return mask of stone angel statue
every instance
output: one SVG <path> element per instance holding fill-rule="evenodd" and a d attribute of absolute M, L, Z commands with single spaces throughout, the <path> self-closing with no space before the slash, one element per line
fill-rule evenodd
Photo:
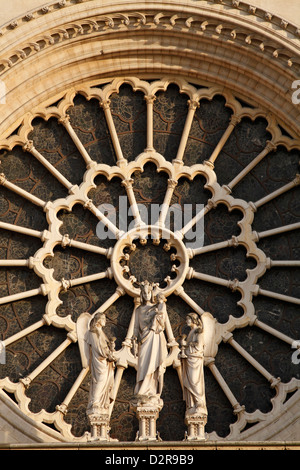
<path fill-rule="evenodd" d="M 189 328 L 189 334 L 182 337 L 180 358 L 182 363 L 182 376 L 183 398 L 186 403 L 186 421 L 189 427 L 188 435 L 188 439 L 195 439 L 200 440 L 204 439 L 204 428 L 207 418 L 207 412 L 205 392 L 204 373 L 204 365 L 205 359 L 211 358 L 216 354 L 215 333 L 215 320 L 210 313 L 206 312 L 200 316 L 196 313 L 191 312 L 186 316 L 186 323 Z"/>
<path fill-rule="evenodd" d="M 104 313 L 99 312 L 92 316 L 88 313 L 84 313 L 78 318 L 77 325 L 77 331 L 79 347 L 83 368 L 90 367 L 91 377 L 87 415 L 94 415 L 108 413 L 109 407 L 113 399 L 114 373 L 115 362 L 114 353 L 114 344 L 115 338 L 109 340 L 103 330 L 106 323 L 106 317 Z"/>

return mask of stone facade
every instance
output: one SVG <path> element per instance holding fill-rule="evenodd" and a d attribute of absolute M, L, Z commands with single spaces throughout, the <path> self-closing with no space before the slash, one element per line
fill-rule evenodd
<path fill-rule="evenodd" d="M 82 359 L 78 321 L 82 313 L 106 312 L 109 332 L 116 336 L 114 398 L 99 435 L 106 442 L 109 431 L 113 439 L 139 442 L 139 437 L 167 441 L 180 441 L 189 427 L 206 426 L 206 442 L 296 442 L 300 440 L 299 341 L 299 197 L 300 115 L 292 84 L 300 79 L 300 8 L 297 1 L 291 2 L 287 11 L 275 1 L 185 1 L 138 3 L 90 0 L 45 2 L 16 0 L 14 12 L 5 7 L 1 13 L 0 44 L 1 115 L 0 130 L 2 198 L 0 204 L 1 255 L 0 338 L 6 349 L 6 362 L 0 366 L 0 444 L 85 443 L 91 439 L 84 407 L 89 389 L 89 369 Z M 168 344 L 163 404 L 149 412 L 147 405 L 130 406 L 138 361 L 132 351 L 134 309 L 138 307 L 139 288 L 136 283 L 151 275 L 155 284 L 164 272 L 158 289 L 166 295 L 169 324 L 166 328 Z M 217 325 L 213 341 L 204 359 L 209 419 L 186 415 L 181 389 L 182 379 L 178 345 L 185 318 L 191 309 L 201 317 L 208 311 Z M 204 246 L 188 248 L 172 231 L 157 234 L 151 247 L 147 241 L 150 224 L 143 228 L 138 204 L 165 203 L 166 209 L 174 202 L 182 205 L 191 201 L 203 204 L 206 224 Z M 98 244 L 94 219 L 108 221 L 99 208 L 102 202 L 115 204 L 119 195 L 126 196 L 131 204 L 134 227 L 123 240 L 118 227 L 109 221 L 114 238 Z M 164 230 L 166 214 L 163 209 L 157 226 Z M 161 239 L 167 239 L 163 250 L 159 247 Z"/>

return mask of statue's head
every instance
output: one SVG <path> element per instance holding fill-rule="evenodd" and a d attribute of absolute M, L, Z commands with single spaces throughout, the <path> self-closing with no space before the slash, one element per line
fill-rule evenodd
<path fill-rule="evenodd" d="M 162 302 L 166 302 L 167 300 L 167 299 L 163 293 L 161 292 L 156 295 L 156 300 L 158 303 Z"/>
<path fill-rule="evenodd" d="M 152 286 L 150 282 L 146 280 L 140 283 L 141 302 L 141 303 L 145 302 L 149 301 L 148 302 L 152 300 Z"/>
<path fill-rule="evenodd" d="M 200 317 L 197 313 L 191 312 L 193 313 L 189 313 L 186 318 L 186 321 L 188 325 L 194 324 L 195 325 L 202 328 L 203 326 L 202 321 Z"/>
<path fill-rule="evenodd" d="M 95 314 L 90 323 L 90 327 L 89 327 L 91 332 L 96 332 L 98 327 L 102 327 L 105 326 L 106 322 L 106 315 L 102 312 L 100 312 Z"/>

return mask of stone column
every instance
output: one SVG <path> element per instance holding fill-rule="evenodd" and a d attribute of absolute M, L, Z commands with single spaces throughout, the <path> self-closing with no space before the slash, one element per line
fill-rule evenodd
<path fill-rule="evenodd" d="M 205 414 L 199 413 L 196 412 L 191 414 L 191 413 L 186 412 L 185 418 L 185 422 L 188 428 L 187 434 L 186 436 L 186 440 L 194 440 L 201 441 L 206 439 L 205 434 L 205 426 L 207 422 L 207 417 Z"/>
<path fill-rule="evenodd" d="M 149 400 L 142 398 L 144 399 L 134 399 L 131 403 L 131 408 L 134 410 L 139 421 L 139 430 L 137 434 L 136 441 L 153 441 L 158 440 L 156 429 L 156 422 L 159 416 L 159 412 L 160 412 L 163 406 L 163 402 L 161 399 L 157 399 L 155 404 L 150 398 Z"/>
<path fill-rule="evenodd" d="M 112 440 L 111 439 L 109 435 L 110 428 L 109 423 L 109 414 L 105 409 L 103 412 L 95 413 L 91 414 L 88 416 L 91 428 L 91 440 L 108 441 Z"/>

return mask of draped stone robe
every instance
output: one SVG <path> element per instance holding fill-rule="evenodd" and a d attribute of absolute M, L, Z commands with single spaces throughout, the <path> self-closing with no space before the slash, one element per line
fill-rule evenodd
<path fill-rule="evenodd" d="M 204 364 L 204 350 L 202 330 L 196 327 L 191 330 L 186 340 L 185 354 L 187 357 L 182 359 L 183 394 L 183 397 L 186 403 L 187 411 L 192 412 L 193 411 L 207 415 L 206 401 L 205 397 L 204 374 L 203 366 Z"/>
<path fill-rule="evenodd" d="M 91 379 L 89 401 L 87 413 L 92 413 L 101 410 L 108 410 L 110 404 L 113 400 L 114 370 L 114 363 L 108 360 L 110 353 L 109 346 L 109 341 L 102 328 L 98 328 L 96 332 L 89 331 L 87 337 L 88 343 L 90 346 L 90 361 Z"/>
<path fill-rule="evenodd" d="M 135 319 L 134 334 L 138 339 L 138 362 L 135 394 L 149 397 L 160 396 L 162 390 L 163 378 L 165 371 L 164 363 L 168 355 L 167 344 L 164 332 L 166 317 L 167 314 L 166 309 L 160 310 L 157 305 L 151 303 L 139 306 L 136 311 Z"/>

